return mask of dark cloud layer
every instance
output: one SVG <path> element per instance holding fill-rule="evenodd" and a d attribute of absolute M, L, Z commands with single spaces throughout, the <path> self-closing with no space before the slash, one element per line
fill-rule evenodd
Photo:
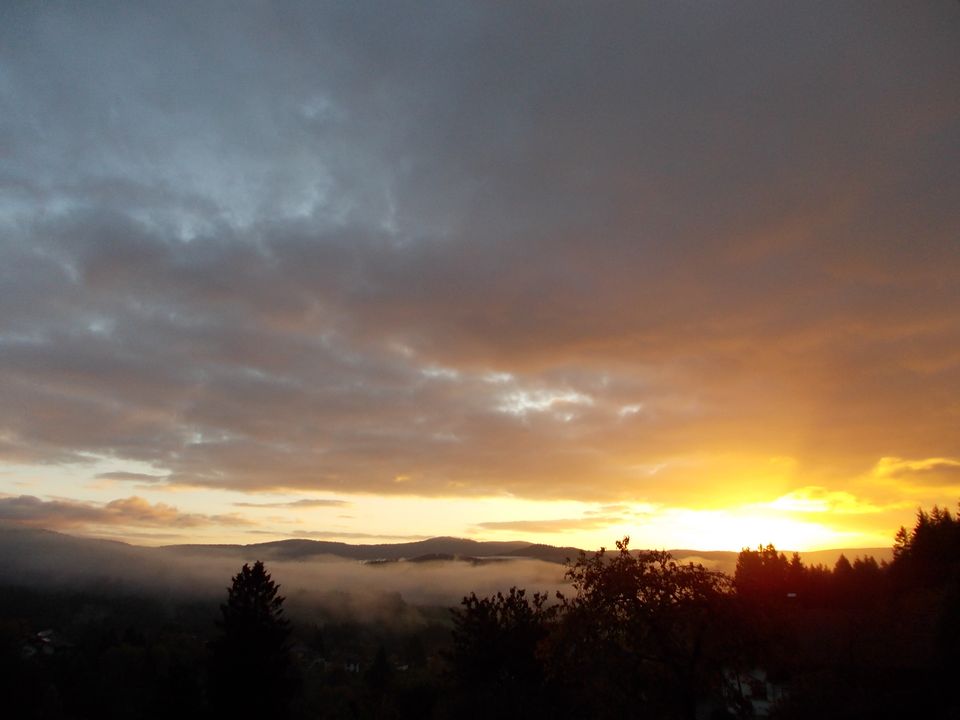
<path fill-rule="evenodd" d="M 0 20 L 0 461 L 47 464 L 104 456 L 148 463 L 169 482 L 246 489 L 286 488 L 432 495 L 510 492 L 520 496 L 625 499 L 702 494 L 703 486 L 685 486 L 683 460 L 733 453 L 795 457 L 805 472 L 840 478 L 868 471 L 879 457 L 960 457 L 956 428 L 960 405 L 960 69 L 960 8 L 955 3 L 879 4 L 607 5 L 442 2 L 433 4 L 133 5 L 6 3 Z"/>

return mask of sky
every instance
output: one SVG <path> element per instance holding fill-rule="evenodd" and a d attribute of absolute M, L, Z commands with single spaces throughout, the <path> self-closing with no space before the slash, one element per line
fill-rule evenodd
<path fill-rule="evenodd" d="M 388 543 L 439 535 L 597 547 L 629 534 L 632 546 L 734 550 L 767 542 L 793 549 L 887 546 L 920 507 L 958 506 L 960 476 L 960 4 L 953 2 L 542 3 L 538 2 L 12 2 L 0 4 L 0 521 L 137 543 L 254 542 L 292 537 Z"/>

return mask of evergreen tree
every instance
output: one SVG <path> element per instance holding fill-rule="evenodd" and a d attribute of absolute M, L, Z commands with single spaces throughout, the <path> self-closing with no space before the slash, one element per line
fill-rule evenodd
<path fill-rule="evenodd" d="M 738 556 L 734 579 L 734 583 L 740 597 L 758 604 L 782 603 L 788 592 L 797 592 L 797 581 L 802 574 L 802 562 L 797 554 L 790 562 L 784 553 L 777 551 L 773 544 L 760 546 L 755 550 L 744 548 Z"/>
<path fill-rule="evenodd" d="M 960 583 L 960 520 L 954 518 L 949 510 L 934 506 L 929 513 L 921 509 L 917 513 L 915 526 L 911 532 L 903 528 L 897 533 L 894 548 L 894 559 L 892 567 L 896 581 L 901 589 L 914 586 L 941 588 L 953 583 Z"/>
<path fill-rule="evenodd" d="M 289 623 L 282 617 L 284 597 L 278 595 L 279 587 L 266 571 L 262 562 L 258 561 L 251 568 L 247 563 L 233 579 L 226 603 L 221 605 L 222 620 L 218 624 L 222 633 L 213 645 L 211 683 L 214 705 L 224 717 L 243 718 L 266 717 L 281 718 L 285 716 L 293 687 L 289 649 L 286 642 L 289 632 Z"/>

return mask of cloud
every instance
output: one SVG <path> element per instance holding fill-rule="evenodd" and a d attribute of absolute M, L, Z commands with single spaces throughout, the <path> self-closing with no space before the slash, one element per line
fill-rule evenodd
<path fill-rule="evenodd" d="M 944 487 L 960 485 L 960 460 L 944 457 L 935 457 L 911 460 L 895 457 L 882 457 L 875 465 L 872 470 L 872 476 L 881 480 L 897 480 L 910 486 L 925 487 Z"/>
<path fill-rule="evenodd" d="M 789 492 L 769 504 L 770 508 L 798 513 L 825 513 L 851 515 L 870 514 L 882 512 L 890 508 L 864 501 L 853 494 L 845 491 L 832 491 L 823 487 L 809 486 Z"/>
<path fill-rule="evenodd" d="M 256 491 L 340 492 L 697 502 L 737 485 L 763 485 L 747 462 L 717 479 L 728 457 L 797 455 L 797 472 L 834 491 L 882 456 L 959 457 L 954 398 L 960 386 L 957 177 L 950 149 L 957 145 L 956 8 L 761 7 L 615 6 L 591 13 L 572 5 L 549 13 L 524 4 L 434 3 L 419 8 L 306 5 L 270 12 L 254 5 L 223 12 L 177 2 L 119 12 L 94 2 L 75 5 L 17 4 L 0 24 L 0 137 L 6 157 L 0 215 L 0 460 L 46 468 L 103 457 L 147 463 L 165 480 L 110 474 L 117 479 Z"/>
<path fill-rule="evenodd" d="M 320 540 L 339 540 L 347 542 L 358 540 L 374 540 L 379 543 L 386 542 L 411 542 L 429 539 L 431 536 L 410 534 L 382 534 L 332 530 L 328 531 L 300 531 L 292 533 L 280 533 L 258 530 L 248 530 L 248 534 L 256 534 L 269 535 L 274 537 L 281 536 L 288 538 L 296 538 Z"/>
<path fill-rule="evenodd" d="M 285 502 L 266 503 L 236 502 L 232 504 L 237 507 L 260 508 L 303 508 L 326 507 L 343 507 L 351 505 L 351 503 L 343 500 L 324 498 L 326 499 L 316 499 L 306 498 L 293 501 Z"/>
<path fill-rule="evenodd" d="M 612 516 L 592 516 L 590 517 L 555 519 L 493 521 L 477 523 L 477 527 L 484 530 L 505 531 L 540 534 L 569 532 L 567 531 L 602 529 L 625 522 L 625 518 Z"/>
<path fill-rule="evenodd" d="M 524 416 L 532 412 L 545 412 L 559 406 L 593 405 L 593 400 L 588 395 L 574 391 L 559 391 L 540 390 L 532 392 L 520 390 L 504 395 L 497 407 L 499 411 L 515 415 Z"/>
<path fill-rule="evenodd" d="M 111 471 L 95 474 L 97 479 L 154 483 L 167 481 L 168 476 L 164 475 L 155 475 L 144 473 L 120 471 Z"/>
<path fill-rule="evenodd" d="M 184 513 L 173 506 L 162 503 L 152 504 L 142 498 L 135 496 L 114 500 L 103 504 L 81 502 L 69 500 L 44 500 L 28 494 L 15 497 L 0 497 L 0 521 L 10 521 L 20 524 L 54 529 L 71 528 L 89 529 L 102 526 L 160 527 L 165 528 L 189 528 L 214 525 L 245 525 L 250 523 L 237 515 L 211 515 Z"/>

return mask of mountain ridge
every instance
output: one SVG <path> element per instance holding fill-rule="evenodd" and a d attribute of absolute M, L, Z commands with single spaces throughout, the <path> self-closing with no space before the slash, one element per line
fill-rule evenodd
<path fill-rule="evenodd" d="M 205 555 L 212 552 L 233 555 L 246 560 L 253 559 L 297 561 L 329 556 L 358 561 L 386 560 L 398 561 L 429 557 L 534 559 L 557 564 L 576 560 L 581 552 L 594 552 L 571 546 L 559 546 L 523 541 L 486 541 L 445 536 L 407 542 L 358 544 L 342 542 L 295 538 L 254 543 L 174 544 L 151 547 L 110 539 L 81 536 L 38 528 L 30 528 L 10 523 L 0 523 L 0 545 L 27 551 L 35 540 L 41 548 L 53 545 L 68 547 L 75 553 L 107 551 L 142 552 L 163 556 L 176 555 Z M 890 561 L 893 549 L 888 548 L 841 548 L 799 552 L 803 561 L 808 565 L 824 564 L 831 568 L 841 554 L 849 558 L 872 556 L 879 561 Z M 679 561 L 696 560 L 713 569 L 733 573 L 739 551 L 682 549 L 667 550 Z M 788 556 L 794 551 L 780 550 Z"/>
<path fill-rule="evenodd" d="M 167 551 L 191 549 L 203 550 L 213 548 L 247 552 L 259 550 L 265 551 L 265 559 L 278 559 L 293 560 L 328 555 L 357 560 L 404 560 L 430 555 L 444 555 L 469 558 L 507 557 L 536 559 L 561 564 L 577 558 L 581 552 L 595 552 L 571 546 L 559 546 L 521 541 L 483 541 L 447 536 L 409 542 L 360 544 L 295 538 L 247 544 L 208 545 L 198 544 L 162 546 L 158 549 Z M 850 559 L 869 556 L 881 561 L 891 561 L 892 548 L 869 548 L 836 548 L 808 551 L 797 551 L 805 563 L 811 565 L 824 564 L 831 568 L 841 554 Z M 716 568 L 733 573 L 739 551 L 676 548 L 667 550 L 676 560 L 695 558 L 703 560 L 705 565 L 716 564 Z M 789 557 L 794 550 L 779 550 Z"/>

